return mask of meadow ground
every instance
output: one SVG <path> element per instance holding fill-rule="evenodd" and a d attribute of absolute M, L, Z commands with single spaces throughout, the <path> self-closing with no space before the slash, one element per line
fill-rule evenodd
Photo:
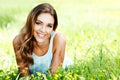
<path fill-rule="evenodd" d="M 23 27 L 26 20 L 28 14 L 33 7 L 38 4 L 43 2 L 47 2 L 53 5 L 55 8 L 58 14 L 59 23 L 57 31 L 63 33 L 66 37 L 67 40 L 66 53 L 73 61 L 74 65 L 69 67 L 65 69 L 61 69 L 52 76 L 48 75 L 45 77 L 49 80 L 102 80 L 120 80 L 120 36 L 119 38 L 120 32 L 120 4 L 119 6 L 120 1 L 118 0 L 65 0 L 21 0 L 17 1 L 13 0 L 0 0 L 0 80 L 7 80 L 11 79 L 15 80 L 19 74 L 19 72 L 15 69 L 17 69 L 14 52 L 13 50 L 12 43 L 13 38 L 17 35 L 22 27 Z M 30 75 L 32 80 L 37 80 L 44 77 L 39 72 L 37 77 L 34 77 L 34 75 Z"/>

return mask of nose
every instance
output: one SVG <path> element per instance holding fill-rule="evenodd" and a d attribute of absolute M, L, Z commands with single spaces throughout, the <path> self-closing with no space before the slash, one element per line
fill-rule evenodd
<path fill-rule="evenodd" d="M 42 26 L 41 31 L 44 32 L 45 32 L 46 28 L 45 26 Z"/>

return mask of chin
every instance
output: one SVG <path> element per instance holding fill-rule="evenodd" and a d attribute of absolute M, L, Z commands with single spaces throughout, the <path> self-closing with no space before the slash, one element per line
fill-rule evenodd
<path fill-rule="evenodd" d="M 45 41 L 46 40 L 41 39 L 37 39 L 37 42 L 41 43 Z"/>

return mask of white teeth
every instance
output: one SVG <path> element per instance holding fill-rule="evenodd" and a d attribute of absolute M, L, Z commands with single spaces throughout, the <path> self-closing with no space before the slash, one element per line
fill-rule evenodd
<path fill-rule="evenodd" d="M 42 37 L 45 35 L 39 34 L 38 35 Z"/>
<path fill-rule="evenodd" d="M 37 33 L 39 34 L 37 35 L 41 38 L 44 38 L 45 35 Z"/>

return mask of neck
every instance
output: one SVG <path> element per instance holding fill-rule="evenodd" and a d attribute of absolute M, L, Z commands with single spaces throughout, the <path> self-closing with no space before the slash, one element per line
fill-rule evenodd
<path fill-rule="evenodd" d="M 43 44 L 38 43 L 38 42 L 35 41 L 33 42 L 34 46 L 33 50 L 35 54 L 39 56 L 44 55 L 48 50 L 50 41 L 49 43 L 49 41 Z M 40 45 L 39 46 L 39 44 L 40 44 Z"/>
<path fill-rule="evenodd" d="M 50 41 L 49 40 L 43 43 L 39 43 L 41 42 L 34 41 L 34 47 L 44 48 L 45 47 L 49 46 Z"/>

